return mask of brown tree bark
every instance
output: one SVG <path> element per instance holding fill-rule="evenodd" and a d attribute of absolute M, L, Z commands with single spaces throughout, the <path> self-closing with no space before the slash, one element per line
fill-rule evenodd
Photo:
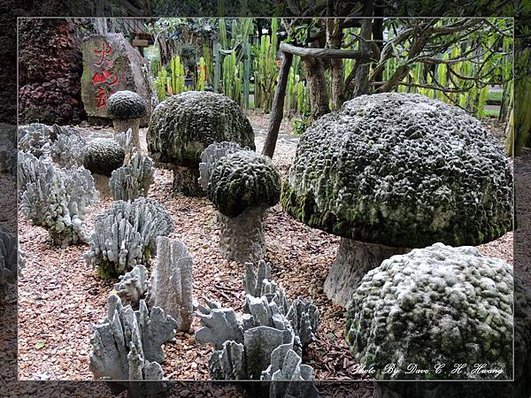
<path fill-rule="evenodd" d="M 331 81 L 332 110 L 339 110 L 344 102 L 344 72 L 343 59 L 333 59 L 330 60 L 332 83 Z M 340 49 L 343 40 L 342 25 L 340 20 L 335 18 L 331 18 L 327 20 L 326 32 L 327 30 L 327 43 L 329 48 L 334 49 Z"/>
<path fill-rule="evenodd" d="M 262 153 L 262 154 L 272 158 L 274 153 L 280 127 L 283 116 L 285 94 L 286 90 L 289 72 L 292 63 L 293 55 L 290 53 L 283 53 L 283 57 L 279 73 L 278 81 L 270 114 L 270 118 L 268 130 Z"/>
<path fill-rule="evenodd" d="M 325 75 L 325 70 L 322 59 L 307 57 L 302 59 L 302 67 L 307 80 L 310 97 L 310 104 L 311 112 L 310 117 L 314 120 L 330 112 L 329 101 L 327 90 Z"/>

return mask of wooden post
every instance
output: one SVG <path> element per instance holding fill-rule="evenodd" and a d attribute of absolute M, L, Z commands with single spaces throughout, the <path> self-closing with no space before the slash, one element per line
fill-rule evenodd
<path fill-rule="evenodd" d="M 283 116 L 285 95 L 289 72 L 292 63 L 293 55 L 290 53 L 281 52 L 283 55 L 282 63 L 280 68 L 277 86 L 274 96 L 272 107 L 270 115 L 270 119 L 267 136 L 263 148 L 262 154 L 272 158 L 274 153 L 281 123 Z"/>

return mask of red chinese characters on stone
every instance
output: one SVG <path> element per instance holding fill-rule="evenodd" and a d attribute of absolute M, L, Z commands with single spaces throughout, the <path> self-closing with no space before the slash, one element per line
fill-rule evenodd
<path fill-rule="evenodd" d="M 108 97 L 113 93 L 112 87 L 117 85 L 119 81 L 118 76 L 111 70 L 114 64 L 112 58 L 113 50 L 111 45 L 105 42 L 104 42 L 101 48 L 94 50 L 94 53 L 98 58 L 94 65 L 98 70 L 93 73 L 92 79 L 92 83 L 96 88 L 96 104 L 97 108 L 102 108 L 106 107 Z"/>

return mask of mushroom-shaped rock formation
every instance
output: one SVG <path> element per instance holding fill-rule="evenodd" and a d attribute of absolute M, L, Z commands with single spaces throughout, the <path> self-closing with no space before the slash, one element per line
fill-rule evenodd
<path fill-rule="evenodd" d="M 221 251 L 225 258 L 241 262 L 256 261 L 265 257 L 265 240 L 263 228 L 268 208 L 278 203 L 280 195 L 280 176 L 269 158 L 250 151 L 245 150 L 230 154 L 219 159 L 210 176 L 207 191 L 208 197 L 219 211 L 218 222 L 221 230 L 220 235 L 220 245 Z"/>
<path fill-rule="evenodd" d="M 375 379 L 481 379 L 502 380 L 512 378 L 513 360 L 513 286 L 512 267 L 501 259 L 484 256 L 472 246 L 452 247 L 437 243 L 424 249 L 414 249 L 408 254 L 394 256 L 366 274 L 353 295 L 348 309 L 346 339 L 356 360 L 367 369 L 373 367 Z M 459 373 L 454 370 L 454 364 L 467 364 Z M 478 364 L 487 364 L 482 369 L 477 368 Z M 414 370 L 428 370 L 428 374 Z"/>
<path fill-rule="evenodd" d="M 200 155 L 205 148 L 214 142 L 231 141 L 254 150 L 254 133 L 249 121 L 235 101 L 216 93 L 190 91 L 173 96 L 162 102 L 156 107 L 152 114 L 147 135 L 148 148 L 152 157 L 156 160 L 174 165 L 174 190 L 188 196 L 200 196 L 205 194 L 198 182 Z"/>
<path fill-rule="evenodd" d="M 117 169 L 123 165 L 125 154 L 124 150 L 120 147 L 119 143 L 112 139 L 108 138 L 96 138 L 86 145 L 83 159 L 84 167 L 93 173 L 110 177 L 113 171 Z"/>
<path fill-rule="evenodd" d="M 107 103 L 107 114 L 113 121 L 113 125 L 116 132 L 124 132 L 131 128 L 132 132 L 132 136 L 133 144 L 136 148 L 140 149 L 139 133 L 140 121 L 147 113 L 147 108 L 146 103 L 143 97 L 136 93 L 128 90 L 123 90 L 115 93 L 110 96 Z"/>
<path fill-rule="evenodd" d="M 364 274 L 392 255 L 404 253 L 406 248 L 423 247 L 439 241 L 453 246 L 481 244 L 497 238 L 512 228 L 512 167 L 501 146 L 482 126 L 480 122 L 461 109 L 419 95 L 386 93 L 361 96 L 345 103 L 339 112 L 326 115 L 314 122 L 300 139 L 295 159 L 283 188 L 281 203 L 289 214 L 308 225 L 342 237 L 338 254 L 325 283 L 325 292 L 335 303 L 346 305 L 356 285 Z"/>

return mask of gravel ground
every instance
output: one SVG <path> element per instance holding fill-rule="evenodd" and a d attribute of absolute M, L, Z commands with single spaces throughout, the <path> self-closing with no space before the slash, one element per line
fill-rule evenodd
<path fill-rule="evenodd" d="M 85 264 L 82 256 L 88 246 L 77 246 L 61 249 L 52 246 L 47 232 L 43 228 L 31 226 L 19 213 L 19 238 L 21 247 L 27 254 L 26 267 L 18 283 L 19 307 L 19 379 L 24 380 L 91 380 L 92 375 L 88 368 L 92 325 L 101 321 L 106 316 L 106 301 L 114 282 L 101 280 L 92 269 Z M 321 231 L 312 229 L 292 219 L 277 205 L 270 211 L 266 227 L 266 236 L 268 244 L 267 260 L 273 264 L 273 278 L 283 286 L 290 297 L 303 296 L 310 298 L 319 306 L 322 319 L 316 340 L 308 349 L 303 361 L 314 367 L 315 380 L 330 380 L 363 379 L 364 375 L 353 373 L 354 362 L 343 339 L 344 310 L 331 304 L 321 289 L 329 267 L 338 248 L 339 238 Z M 216 211 L 206 198 L 171 197 L 172 177 L 170 170 L 157 169 L 149 197 L 156 199 L 165 206 L 175 221 L 175 232 L 170 236 L 184 241 L 194 261 L 194 289 L 199 300 L 203 294 L 239 311 L 244 298 L 242 281 L 243 271 L 241 265 L 223 259 L 218 249 L 219 234 L 215 222 Z M 198 345 L 192 334 L 178 333 L 175 341 L 164 346 L 167 357 L 163 367 L 168 379 L 208 380 L 207 359 L 213 347 Z M 281 134 L 273 161 L 285 176 L 295 153 L 297 139 L 287 134 Z M 508 233 L 499 239 L 479 248 L 483 253 L 502 258 L 512 264 L 513 258 L 512 247 L 513 233 Z M 104 198 L 89 210 L 87 225 L 92 226 L 95 215 L 105 210 L 111 203 L 110 198 Z M 256 132 L 257 151 L 261 149 L 265 136 L 265 123 L 259 124 L 251 116 Z M 111 135 L 110 129 L 85 129 L 88 138 Z M 197 329 L 199 323 L 196 319 L 192 328 Z"/>

